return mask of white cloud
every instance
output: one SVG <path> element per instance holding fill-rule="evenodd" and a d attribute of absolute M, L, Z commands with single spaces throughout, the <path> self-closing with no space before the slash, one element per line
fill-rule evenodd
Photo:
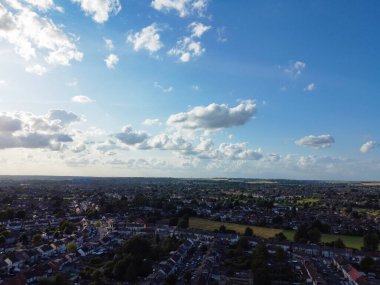
<path fill-rule="evenodd" d="M 39 10 L 46 11 L 50 9 L 54 9 L 60 12 L 63 12 L 63 8 L 61 7 L 55 6 L 53 0 L 24 0 L 28 3 L 38 8 Z"/>
<path fill-rule="evenodd" d="M 104 38 L 104 40 L 107 50 L 112 51 L 114 49 L 114 45 L 112 40 L 107 38 Z"/>
<path fill-rule="evenodd" d="M 335 139 L 330 135 L 320 135 L 318 136 L 310 135 L 302 138 L 294 142 L 298 145 L 301 146 L 314 148 L 318 149 L 331 147 L 332 144 L 335 143 Z"/>
<path fill-rule="evenodd" d="M 151 119 L 147 118 L 149 119 L 145 119 L 143 123 L 144 125 L 151 126 L 157 125 L 158 126 L 162 125 L 162 123 L 160 119 Z"/>
<path fill-rule="evenodd" d="M 131 43 L 133 45 L 133 49 L 136 51 L 141 51 L 139 50 L 144 49 L 148 51 L 152 54 L 156 52 L 162 48 L 163 46 L 162 42 L 160 40 L 160 36 L 158 32 L 161 30 L 157 27 L 156 23 L 154 23 L 144 28 L 139 32 L 136 32 L 135 34 L 127 36 L 127 42 Z"/>
<path fill-rule="evenodd" d="M 6 80 L 2 79 L 0 81 L 0 87 L 6 87 L 7 85 L 7 84 Z"/>
<path fill-rule="evenodd" d="M 213 103 L 205 107 L 203 106 L 199 106 L 194 108 L 188 112 L 171 115 L 167 121 L 168 125 L 188 129 L 217 129 L 243 125 L 250 119 L 251 119 L 256 112 L 256 103 L 250 99 L 246 101 L 242 101 L 238 106 L 231 108 L 225 104 L 220 104 Z"/>
<path fill-rule="evenodd" d="M 247 149 L 245 143 L 238 143 L 234 144 L 226 143 L 222 143 L 219 147 L 219 151 L 220 159 L 239 160 L 258 160 L 262 158 L 263 156 L 260 149 L 257 150 Z"/>
<path fill-rule="evenodd" d="M 284 71 L 293 77 L 295 77 L 295 78 L 301 75 L 303 71 L 304 71 L 306 67 L 306 63 L 305 63 L 301 61 L 295 61 L 297 62 L 292 62 L 288 65 L 290 66 L 286 68 L 285 69 Z"/>
<path fill-rule="evenodd" d="M 55 151 L 62 150 L 65 148 L 65 144 L 73 141 L 72 137 L 67 132 L 66 127 L 72 123 L 80 119 L 73 113 L 62 110 L 52 110 L 46 115 L 42 116 L 38 116 L 31 113 L 21 112 L 8 112 L 0 114 L 0 149 L 19 148 L 34 148 L 49 149 Z"/>
<path fill-rule="evenodd" d="M 41 76 L 46 73 L 47 70 L 46 67 L 42 66 L 38 64 L 35 65 L 27 66 L 25 69 L 26 72 L 34 74 Z"/>
<path fill-rule="evenodd" d="M 135 145 L 141 143 L 142 143 L 147 140 L 149 136 L 146 132 L 140 131 L 136 131 L 129 125 L 123 128 L 121 133 L 114 134 L 116 135 L 114 136 L 122 142 L 128 145 Z"/>
<path fill-rule="evenodd" d="M 203 15 L 207 8 L 209 0 L 154 0 L 151 2 L 151 6 L 155 9 L 159 11 L 161 11 L 168 12 L 172 10 L 176 11 L 179 15 L 181 17 L 185 17 L 193 13 L 195 13 L 201 16 Z"/>
<path fill-rule="evenodd" d="M 107 58 L 104 60 L 108 69 L 113 69 L 115 66 L 119 61 L 119 57 L 117 55 L 110 53 L 112 54 L 109 54 Z"/>
<path fill-rule="evenodd" d="M 316 90 L 316 85 L 313 83 L 311 83 L 307 85 L 304 89 L 304 91 L 311 92 Z"/>
<path fill-rule="evenodd" d="M 197 39 L 200 39 L 204 33 L 212 27 L 196 22 L 192 22 L 188 27 L 191 32 L 191 36 L 186 36 L 178 40 L 175 47 L 169 50 L 168 54 L 172 56 L 177 56 L 181 62 L 188 62 L 192 58 L 201 56 L 205 52 L 205 48 L 203 48 L 201 42 Z"/>
<path fill-rule="evenodd" d="M 65 125 L 80 121 L 81 120 L 79 116 L 78 116 L 72 112 L 63 110 L 50 110 L 48 114 L 48 119 L 57 121 L 61 123 L 63 125 Z"/>
<path fill-rule="evenodd" d="M 371 150 L 380 146 L 376 141 L 371 140 L 369 141 L 368 141 L 361 146 L 360 151 L 363 153 L 367 153 Z"/>
<path fill-rule="evenodd" d="M 154 82 L 154 87 L 161 90 L 164 93 L 169 93 L 173 91 L 175 89 L 172 86 L 166 87 L 161 86 L 158 82 Z"/>
<path fill-rule="evenodd" d="M 109 19 L 110 15 L 117 15 L 121 10 L 121 5 L 119 1 L 120 0 L 71 0 L 75 3 L 76 3 L 80 4 L 81 8 L 86 14 L 87 15 L 91 16 L 94 21 L 98 23 L 103 23 L 107 21 Z"/>
<path fill-rule="evenodd" d="M 192 22 L 188 27 L 191 31 L 191 37 L 194 37 L 201 38 L 205 32 L 209 30 L 211 27 L 212 26 L 207 26 L 201 23 L 197 22 Z"/>
<path fill-rule="evenodd" d="M 182 151 L 186 153 L 192 153 L 192 149 L 193 147 L 191 143 L 182 136 L 181 135 L 176 133 L 172 134 L 168 134 L 162 133 L 161 134 L 154 136 L 152 136 L 142 144 L 141 144 L 137 147 L 140 149 L 158 149 L 163 150 Z"/>
<path fill-rule="evenodd" d="M 90 98 L 86 96 L 82 95 L 77 95 L 79 96 L 75 96 L 71 98 L 72 101 L 76 103 L 86 104 L 89 103 L 93 103 L 94 101 Z"/>
<path fill-rule="evenodd" d="M 200 90 L 200 86 L 198 85 L 192 85 L 192 89 L 195 91 L 199 91 Z"/>
<path fill-rule="evenodd" d="M 227 38 L 225 35 L 226 28 L 224 27 L 219 27 L 216 29 L 217 33 L 217 41 L 221 43 L 223 43 L 227 42 L 228 39 Z"/>
<path fill-rule="evenodd" d="M 36 12 L 16 1 L 8 2 L 8 6 L 4 4 L 0 4 L 0 39 L 3 39 L 13 46 L 16 53 L 23 58 L 28 61 L 32 59 L 45 60 L 48 64 L 57 65 L 68 65 L 73 61 L 81 61 L 83 56 L 77 49 L 74 36 L 64 33 L 62 29 L 57 26 L 50 18 L 40 15 Z"/>
<path fill-rule="evenodd" d="M 86 146 L 85 144 L 81 143 L 79 144 L 78 144 L 74 146 L 72 146 L 74 147 L 70 150 L 75 153 L 79 153 L 85 151 L 87 147 Z"/>

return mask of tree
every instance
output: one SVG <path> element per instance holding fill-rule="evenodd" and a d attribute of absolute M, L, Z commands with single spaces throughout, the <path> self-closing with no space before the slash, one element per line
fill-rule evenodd
<path fill-rule="evenodd" d="M 269 270 L 267 266 L 261 266 L 254 271 L 254 284 L 263 285 L 270 285 L 271 283 L 270 274 Z"/>
<path fill-rule="evenodd" d="M 67 252 L 72 253 L 76 252 L 77 250 L 77 245 L 75 243 L 71 242 L 69 242 L 66 246 Z"/>
<path fill-rule="evenodd" d="M 284 262 L 286 259 L 286 254 L 283 248 L 281 247 L 277 247 L 276 250 L 275 257 L 276 255 L 276 260 L 279 262 Z"/>
<path fill-rule="evenodd" d="M 192 275 L 191 271 L 186 271 L 184 274 L 184 279 L 186 283 L 190 283 L 192 276 Z"/>
<path fill-rule="evenodd" d="M 374 252 L 378 250 L 379 241 L 379 237 L 377 233 L 369 233 L 363 236 L 363 245 L 364 243 L 363 249 L 367 251 Z"/>
<path fill-rule="evenodd" d="M 172 273 L 173 274 L 170 274 L 167 278 L 166 283 L 169 285 L 175 285 L 177 282 L 177 277 L 176 275 Z"/>
<path fill-rule="evenodd" d="M 287 238 L 284 234 L 283 232 L 280 232 L 275 235 L 275 239 L 277 239 L 279 241 L 286 241 L 287 239 Z"/>
<path fill-rule="evenodd" d="M 35 234 L 34 236 L 33 234 L 32 241 L 33 246 L 39 245 L 42 239 L 42 238 L 41 234 Z"/>
<path fill-rule="evenodd" d="M 248 250 L 250 246 L 248 238 L 245 236 L 243 236 L 239 238 L 238 245 L 237 243 L 238 248 L 245 250 Z"/>
<path fill-rule="evenodd" d="M 26 233 L 22 233 L 19 239 L 20 242 L 25 245 L 28 241 L 28 237 Z"/>
<path fill-rule="evenodd" d="M 366 256 L 361 260 L 360 264 L 360 268 L 365 271 L 368 272 L 372 272 L 375 268 L 375 263 L 373 259 L 374 258 L 368 257 L 370 256 Z"/>
<path fill-rule="evenodd" d="M 304 224 L 300 226 L 299 226 L 297 230 L 294 235 L 294 241 L 298 243 L 306 243 L 308 241 L 308 237 L 307 226 L 308 225 Z"/>
<path fill-rule="evenodd" d="M 244 236 L 253 236 L 253 232 L 252 228 L 248 227 L 246 227 L 244 234 Z"/>
<path fill-rule="evenodd" d="M 252 257 L 252 267 L 254 271 L 258 268 L 264 266 L 266 266 L 268 259 L 268 252 L 266 247 L 264 244 L 258 243 L 260 244 L 257 244 L 253 252 Z"/>
<path fill-rule="evenodd" d="M 4 247 L 6 242 L 6 239 L 4 235 L 0 235 L 0 246 Z"/>
<path fill-rule="evenodd" d="M 321 233 L 318 228 L 314 228 L 308 231 L 308 239 L 309 239 L 311 243 L 315 243 L 316 244 L 320 242 L 321 238 Z"/>
<path fill-rule="evenodd" d="M 125 274 L 125 279 L 128 281 L 134 281 L 136 279 L 137 275 L 137 270 L 136 266 L 134 262 L 131 262 L 127 268 L 127 270 Z"/>
<path fill-rule="evenodd" d="M 225 225 L 221 225 L 219 228 L 219 232 L 221 233 L 225 233 L 226 231 L 227 230 Z"/>
<path fill-rule="evenodd" d="M 23 221 L 26 217 L 26 212 L 24 210 L 20 210 L 16 212 L 15 217 L 18 219 L 22 219 Z"/>
<path fill-rule="evenodd" d="M 200 252 L 201 250 L 202 254 L 205 254 L 206 253 L 208 249 L 206 244 L 202 244 L 200 247 Z"/>
<path fill-rule="evenodd" d="M 128 254 L 132 254 L 134 256 L 139 256 L 143 258 L 149 257 L 150 256 L 152 252 L 152 248 L 150 242 L 146 239 L 139 236 L 134 236 L 134 237 L 127 241 L 123 246 L 123 252 Z"/>
<path fill-rule="evenodd" d="M 333 246 L 336 248 L 344 248 L 346 247 L 342 239 L 339 238 L 333 242 Z"/>
<path fill-rule="evenodd" d="M 180 228 L 181 228 L 185 229 L 189 227 L 189 216 L 185 215 L 180 219 L 179 218 L 178 225 L 176 225 Z"/>
<path fill-rule="evenodd" d="M 173 217 L 169 219 L 169 226 L 174 226 L 178 225 L 178 217 Z"/>

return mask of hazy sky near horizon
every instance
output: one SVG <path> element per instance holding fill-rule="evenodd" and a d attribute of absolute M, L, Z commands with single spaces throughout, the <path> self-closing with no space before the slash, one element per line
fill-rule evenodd
<path fill-rule="evenodd" d="M 380 180 L 380 32 L 380 2 L 376 0 L 361 1 L 263 0 L 251 1 L 207 0 L 0 0 L 0 174 L 207 177 L 293 178 L 306 179 Z"/>

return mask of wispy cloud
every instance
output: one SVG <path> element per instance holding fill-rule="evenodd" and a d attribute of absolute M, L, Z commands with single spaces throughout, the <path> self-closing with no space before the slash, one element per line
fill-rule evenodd
<path fill-rule="evenodd" d="M 154 87 L 160 90 L 164 93 L 169 93 L 173 91 L 174 89 L 175 88 L 171 86 L 167 87 L 164 87 L 157 82 L 154 82 Z"/>
<path fill-rule="evenodd" d="M 75 96 L 71 98 L 72 101 L 76 103 L 84 104 L 93 103 L 94 101 L 90 98 L 86 96 L 82 95 L 77 95 L 79 96 Z"/>

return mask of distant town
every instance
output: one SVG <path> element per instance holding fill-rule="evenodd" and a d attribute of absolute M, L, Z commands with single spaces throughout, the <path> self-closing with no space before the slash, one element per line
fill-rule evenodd
<path fill-rule="evenodd" d="M 370 182 L 310 181 L 240 179 L 110 178 L 1 176 L 0 183 L 0 285 L 49 284 L 89 284 L 93 285 L 114 284 L 253 284 L 257 285 L 276 284 L 353 285 L 380 284 L 380 253 L 378 248 L 380 235 L 380 183 Z"/>

